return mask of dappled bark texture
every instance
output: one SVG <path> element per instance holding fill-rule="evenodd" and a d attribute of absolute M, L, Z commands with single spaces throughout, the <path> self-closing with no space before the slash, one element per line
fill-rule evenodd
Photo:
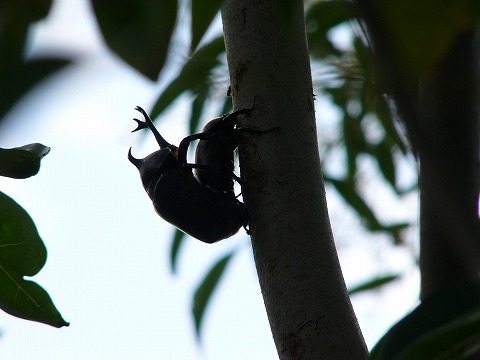
<path fill-rule="evenodd" d="M 299 0 L 287 2 L 272 0 L 236 0 L 226 2 L 222 11 L 228 63 L 230 72 L 232 94 L 235 108 L 250 107 L 256 96 L 256 105 L 251 115 L 241 123 L 240 163 L 243 183 L 242 190 L 249 214 L 253 251 L 260 284 L 273 336 L 280 359 L 365 359 L 368 353 L 345 287 L 332 236 L 320 166 L 316 130 L 312 83 L 304 26 L 303 2 Z"/>

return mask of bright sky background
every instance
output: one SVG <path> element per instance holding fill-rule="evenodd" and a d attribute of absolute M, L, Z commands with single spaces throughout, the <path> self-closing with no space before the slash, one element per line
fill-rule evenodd
<path fill-rule="evenodd" d="M 133 110 L 136 105 L 149 109 L 162 89 L 122 63 L 103 46 L 87 1 L 57 0 L 47 21 L 37 26 L 32 37 L 32 54 L 54 49 L 73 54 L 78 62 L 31 93 L 8 114 L 0 133 L 0 146 L 6 148 L 40 141 L 53 149 L 43 161 L 40 174 L 24 181 L 0 178 L 0 188 L 25 208 L 33 218 L 48 249 L 48 263 L 34 279 L 47 290 L 70 327 L 59 329 L 19 319 L 0 312 L 0 359 L 30 360 L 63 359 L 81 360 L 180 359 L 236 360 L 277 358 L 256 276 L 248 238 L 242 230 L 235 238 L 213 245 L 190 240 L 181 255 L 178 276 L 170 275 L 168 254 L 173 228 L 156 215 L 141 185 L 137 171 L 127 160 L 128 147 L 133 146 L 136 157 L 143 157 L 157 148 L 153 138 L 129 133 L 136 126 L 131 119 L 139 114 Z M 353 285 L 374 276 L 402 271 L 404 278 L 374 293 L 354 296 L 353 302 L 368 344 L 372 346 L 389 326 L 415 304 L 419 280 L 409 249 L 392 249 L 387 238 L 359 232 L 358 221 L 333 192 L 328 191 L 330 211 L 344 274 L 348 285 Z M 213 261 L 239 243 L 243 249 L 230 265 L 218 291 L 212 300 L 205 319 L 202 346 L 196 341 L 190 312 L 192 293 Z M 186 135 L 188 112 L 185 102 L 180 101 L 157 126 L 167 140 L 176 144 Z M 415 219 L 416 199 L 414 194 L 404 202 L 409 206 L 381 212 L 386 218 Z M 325 102 L 320 98 L 316 101 L 320 132 L 334 115 L 333 110 L 324 110 Z M 370 197 L 382 197 L 380 205 L 392 203 L 388 191 L 378 188 Z M 416 238 L 413 230 L 409 237 Z"/>

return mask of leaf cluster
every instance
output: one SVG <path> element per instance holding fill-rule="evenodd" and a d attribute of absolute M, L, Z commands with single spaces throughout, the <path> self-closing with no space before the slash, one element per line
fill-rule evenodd
<path fill-rule="evenodd" d="M 24 278 L 33 276 L 39 272 L 46 262 L 47 252 L 33 221 L 25 210 L 11 198 L 0 191 L 0 308 L 10 314 L 22 318 L 47 324 L 56 327 L 61 327 L 70 325 L 62 318 L 47 292 L 36 283 Z M 48 16 L 52 0 L 28 1 L 4 1 L 0 2 L 0 78 L 0 93 L 2 97 L 0 101 L 0 121 L 17 101 L 36 85 L 70 63 L 68 59 L 60 57 L 30 58 L 26 56 L 30 25 Z M 39 143 L 34 143 L 10 149 L 0 148 L 0 176 L 22 179 L 36 175 L 40 168 L 40 161 L 51 149 Z"/>

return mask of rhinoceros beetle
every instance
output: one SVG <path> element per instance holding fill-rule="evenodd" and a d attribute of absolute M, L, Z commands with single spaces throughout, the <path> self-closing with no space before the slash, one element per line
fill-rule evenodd
<path fill-rule="evenodd" d="M 238 133 L 236 128 L 237 116 L 249 114 L 253 110 L 253 106 L 249 109 L 241 109 L 214 119 L 207 123 L 203 129 L 201 134 L 209 134 L 206 138 L 200 140 L 196 149 L 195 164 L 199 166 L 194 169 L 196 176 L 202 184 L 210 187 L 215 190 L 234 196 L 234 180 L 240 183 L 240 179 L 234 174 L 234 152 L 238 145 Z"/>
<path fill-rule="evenodd" d="M 169 143 L 161 136 L 148 115 L 140 106 L 135 109 L 144 115 L 145 121 L 134 119 L 138 125 L 132 132 L 147 128 L 151 130 L 155 137 L 160 149 L 142 159 L 136 159 L 129 150 L 128 157 L 129 161 L 136 166 L 139 171 L 143 185 L 154 206 L 158 215 L 184 232 L 206 243 L 212 243 L 232 236 L 243 226 L 247 224 L 247 213 L 244 205 L 235 196 L 233 190 L 233 152 L 237 145 L 234 124 L 236 116 L 249 113 L 252 109 L 238 110 L 221 118 L 212 120 L 205 128 L 203 132 L 188 136 L 181 141 L 178 147 Z M 196 152 L 197 164 L 187 164 L 187 153 L 189 145 L 193 140 L 201 140 Z M 198 176 L 194 175 L 192 169 L 196 169 Z M 218 174 L 219 180 L 215 178 Z"/>

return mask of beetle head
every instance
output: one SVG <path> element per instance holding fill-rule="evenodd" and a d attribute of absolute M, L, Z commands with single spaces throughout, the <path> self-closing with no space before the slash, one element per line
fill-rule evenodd
<path fill-rule="evenodd" d="M 156 182 L 164 171 L 177 166 L 177 158 L 175 153 L 168 147 L 156 151 L 142 159 L 138 159 L 133 156 L 131 152 L 131 148 L 129 149 L 128 158 L 130 162 L 136 166 L 140 174 L 141 179 L 145 189 L 149 188 L 151 184 Z"/>

